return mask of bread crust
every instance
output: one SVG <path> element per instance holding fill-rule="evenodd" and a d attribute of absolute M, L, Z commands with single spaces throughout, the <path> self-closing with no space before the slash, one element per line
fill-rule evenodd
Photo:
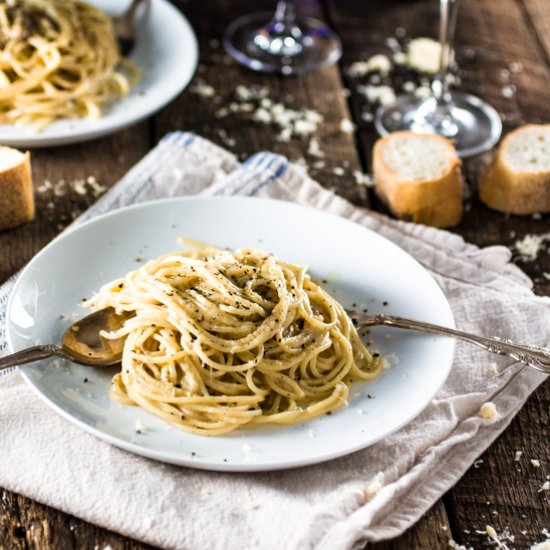
<path fill-rule="evenodd" d="M 33 219 L 35 212 L 34 195 L 32 183 L 32 177 L 30 161 L 30 153 L 26 151 L 22 162 L 0 173 L 0 230 L 11 228 Z"/>
<path fill-rule="evenodd" d="M 479 196 L 481 201 L 491 208 L 501 212 L 522 215 L 550 212 L 550 171 L 518 172 L 511 168 L 506 162 L 504 157 L 506 149 L 511 140 L 515 138 L 524 131 L 533 128 L 545 128 L 550 134 L 550 125 L 538 125 L 528 124 L 517 129 L 507 135 L 502 141 L 491 163 L 481 178 L 479 184 Z"/>
<path fill-rule="evenodd" d="M 455 226 L 461 221 L 463 210 L 462 200 L 463 192 L 462 162 L 458 156 L 452 142 L 440 136 L 434 135 L 425 135 L 426 139 L 435 139 L 444 143 L 451 158 L 448 168 L 440 177 L 431 180 L 411 181 L 402 180 L 388 167 L 383 158 L 382 150 L 394 138 L 419 135 L 406 131 L 394 133 L 379 139 L 374 146 L 373 157 L 373 171 L 376 193 L 396 217 L 414 222 L 441 228 Z"/>

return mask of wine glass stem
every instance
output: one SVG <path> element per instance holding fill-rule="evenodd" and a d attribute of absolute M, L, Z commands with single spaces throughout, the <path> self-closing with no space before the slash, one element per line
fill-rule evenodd
<path fill-rule="evenodd" d="M 448 103 L 450 100 L 449 95 L 448 72 L 454 46 L 454 42 L 458 4 L 458 0 L 440 0 L 440 21 L 439 38 L 441 47 L 439 69 L 437 74 L 432 84 L 432 90 L 433 96 L 438 103 Z"/>
<path fill-rule="evenodd" d="M 290 26 L 295 24 L 295 7 L 293 1 L 279 0 L 277 4 L 273 20 L 275 22 L 279 22 L 286 26 Z"/>

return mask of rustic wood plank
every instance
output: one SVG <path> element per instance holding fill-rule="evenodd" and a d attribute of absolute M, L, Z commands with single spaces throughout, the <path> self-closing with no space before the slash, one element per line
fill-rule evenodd
<path fill-rule="evenodd" d="M 544 0 L 521 0 L 520 4 L 524 9 L 527 21 L 527 24 L 531 26 L 545 51 L 547 59 L 550 63 L 550 11 L 548 8 L 548 3 Z"/>
<path fill-rule="evenodd" d="M 227 9 L 227 3 L 222 0 L 208 3 L 208 9 L 201 2 L 183 3 L 183 9 L 193 23 L 200 43 L 201 57 L 195 83 L 202 83 L 213 88 L 213 96 L 199 94 L 196 85 L 192 85 L 175 101 L 155 118 L 155 136 L 157 140 L 167 131 L 178 129 L 193 131 L 230 150 L 243 159 L 258 151 L 267 150 L 284 155 L 293 160 L 307 163 L 310 175 L 329 188 L 337 188 L 342 195 L 357 202 L 366 203 L 364 189 L 354 184 L 352 172 L 361 169 L 352 134 L 340 131 L 340 121 L 350 117 L 342 87 L 338 67 L 334 66 L 312 74 L 288 77 L 255 73 L 237 64 L 223 50 L 221 43 L 225 28 L 236 17 L 251 11 L 271 10 L 273 2 L 263 2 L 253 5 L 243 0 L 231 3 L 231 9 Z M 238 103 L 235 93 L 237 84 L 249 88 L 265 88 L 268 98 L 294 110 L 313 109 L 325 118 L 313 135 L 301 137 L 295 136 L 286 142 L 277 140 L 279 129 L 271 124 L 263 124 L 253 121 L 251 113 L 241 113 L 219 116 L 222 111 Z M 307 153 L 311 136 L 316 138 L 323 152 L 323 158 Z M 316 13 L 316 3 L 311 1 L 306 6 L 309 13 Z M 255 109 L 259 101 L 252 100 Z M 215 19 L 205 12 L 216 15 Z"/>
<path fill-rule="evenodd" d="M 40 550 L 49 549 L 78 550 L 82 549 L 93 550 L 152 550 L 153 547 L 134 541 L 128 538 L 115 534 L 59 511 L 6 491 L 0 490 L 0 548 L 8 550 Z"/>

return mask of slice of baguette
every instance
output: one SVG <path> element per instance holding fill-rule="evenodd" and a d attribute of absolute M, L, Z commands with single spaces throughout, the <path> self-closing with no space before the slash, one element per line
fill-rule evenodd
<path fill-rule="evenodd" d="M 508 134 L 503 140 L 492 162 L 480 180 L 479 189 L 479 197 L 487 206 L 502 212 L 517 214 L 550 213 L 550 124 L 544 125 L 538 125 L 528 124 Z"/>
<path fill-rule="evenodd" d="M 461 169 L 462 164 L 451 141 L 437 135 L 417 134 L 407 131 L 393 133 L 378 140 L 374 146 L 373 157 L 373 173 L 376 193 L 398 218 L 437 227 L 450 227 L 458 224 L 462 216 L 463 181 Z"/>
<path fill-rule="evenodd" d="M 21 152 L 13 148 L 0 146 L 0 230 L 11 228 L 33 219 L 35 211 L 30 162 L 30 154 Z"/>

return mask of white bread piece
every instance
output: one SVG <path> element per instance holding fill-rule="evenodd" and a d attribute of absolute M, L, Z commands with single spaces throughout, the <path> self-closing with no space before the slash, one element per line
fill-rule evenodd
<path fill-rule="evenodd" d="M 29 152 L 24 153 L 9 147 L 0 146 L 0 230 L 11 228 L 33 219 L 35 211 Z"/>
<path fill-rule="evenodd" d="M 451 141 L 440 136 L 429 134 L 418 134 L 408 131 L 402 131 L 393 133 L 378 140 L 374 146 L 373 157 L 373 173 L 376 193 L 398 218 L 437 227 L 450 227 L 458 224 L 462 216 L 463 181 L 461 169 L 462 163 Z"/>
<path fill-rule="evenodd" d="M 529 124 L 517 129 L 506 136 L 500 145 L 492 162 L 480 180 L 479 189 L 479 197 L 487 206 L 502 212 L 517 214 L 550 213 L 550 124 L 542 125 Z"/>

